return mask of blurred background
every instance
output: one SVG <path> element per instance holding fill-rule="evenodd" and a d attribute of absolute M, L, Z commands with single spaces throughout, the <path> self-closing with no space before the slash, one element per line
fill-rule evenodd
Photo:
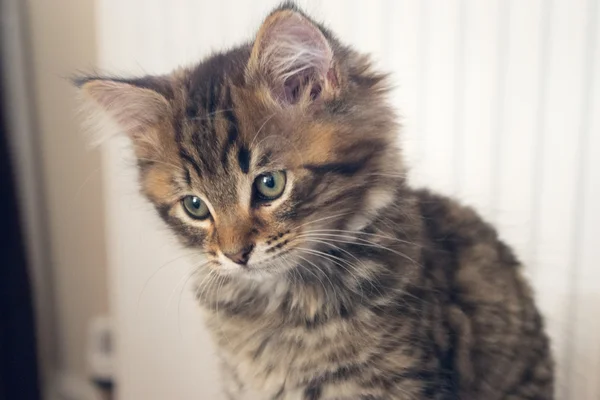
<path fill-rule="evenodd" d="M 149 206 L 138 195 L 132 154 L 124 138 L 114 138 L 97 149 L 89 148 L 77 114 L 76 94 L 65 78 L 76 72 L 97 70 L 126 75 L 167 72 L 177 66 L 193 64 L 212 52 L 250 39 L 276 0 L 127 0 L 0 0 L 1 45 L 0 186 L 3 215 L 0 220 L 0 399 L 96 400 L 114 386 L 119 400 L 220 399 L 214 352 L 188 285 L 193 269 Z M 371 54 L 381 68 L 392 73 L 393 100 L 402 114 L 403 129 L 399 137 L 411 167 L 411 181 L 459 198 L 497 225 L 503 239 L 516 249 L 532 281 L 552 339 L 558 370 L 558 399 L 600 399 L 600 0 L 308 0 L 297 2 L 316 19 L 324 21 L 343 41 Z"/>

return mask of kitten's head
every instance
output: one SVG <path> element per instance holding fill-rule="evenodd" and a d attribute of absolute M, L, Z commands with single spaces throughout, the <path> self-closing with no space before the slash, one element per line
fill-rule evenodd
<path fill-rule="evenodd" d="M 321 242 L 335 230 L 355 231 L 364 228 L 392 201 L 401 165 L 396 147 L 395 117 L 385 101 L 386 89 L 383 75 L 373 72 L 368 59 L 341 45 L 329 32 L 292 6 L 282 6 L 266 18 L 253 43 L 211 56 L 193 68 L 180 69 L 168 75 L 127 79 L 86 76 L 77 82 L 84 95 L 112 118 L 131 139 L 138 160 L 142 191 L 186 246 L 205 252 L 211 262 L 208 266 L 224 274 L 275 274 L 332 248 Z"/>

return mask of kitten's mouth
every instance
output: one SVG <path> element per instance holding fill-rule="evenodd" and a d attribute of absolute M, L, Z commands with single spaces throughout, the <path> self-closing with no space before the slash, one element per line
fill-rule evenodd
<path fill-rule="evenodd" d="M 289 237 L 289 231 L 271 237 L 255 250 L 248 262 L 242 265 L 237 264 L 223 257 L 215 260 L 218 267 L 219 273 L 230 275 L 257 275 L 274 274 L 291 268 L 294 264 L 291 256 L 295 248 L 294 243 L 294 237 Z"/>
<path fill-rule="evenodd" d="M 294 249 L 290 247 L 279 251 L 275 254 L 270 255 L 267 257 L 254 261 L 250 260 L 246 265 L 233 265 L 223 266 L 222 271 L 228 274 L 253 275 L 275 274 L 279 271 L 289 268 L 292 264 L 291 260 L 288 257 Z"/>

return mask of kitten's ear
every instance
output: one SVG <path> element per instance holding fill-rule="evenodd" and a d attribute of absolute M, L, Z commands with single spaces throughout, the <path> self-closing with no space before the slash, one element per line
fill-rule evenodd
<path fill-rule="evenodd" d="M 274 12 L 267 17 L 260 29 L 254 43 L 247 69 L 247 76 L 251 79 L 258 77 L 266 80 L 275 98 L 285 104 L 294 104 L 305 98 L 314 99 L 322 95 L 324 91 L 333 90 L 337 84 L 333 67 L 333 51 L 329 42 L 320 28 L 313 22 L 296 10 L 283 8 Z"/>
<path fill-rule="evenodd" d="M 148 129 L 156 125 L 169 116 L 171 112 L 170 104 L 165 97 L 157 91 L 146 86 L 135 80 L 126 81 L 117 79 L 93 77 L 87 77 L 73 79 L 74 84 L 79 87 L 84 100 L 95 108 L 109 117 L 134 140 L 141 138 Z"/>

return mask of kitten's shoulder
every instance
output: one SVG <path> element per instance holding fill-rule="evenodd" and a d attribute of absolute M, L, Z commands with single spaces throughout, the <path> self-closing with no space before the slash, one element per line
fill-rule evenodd
<path fill-rule="evenodd" d="M 499 237 L 496 228 L 479 215 L 472 207 L 467 206 L 452 198 L 438 194 L 426 189 L 414 190 L 419 210 L 428 239 L 434 244 L 442 247 L 453 252 L 458 252 L 468 249 L 479 248 L 477 249 L 487 248 L 490 253 L 489 255 L 502 263 L 515 266 L 519 263 L 512 251 Z"/>

